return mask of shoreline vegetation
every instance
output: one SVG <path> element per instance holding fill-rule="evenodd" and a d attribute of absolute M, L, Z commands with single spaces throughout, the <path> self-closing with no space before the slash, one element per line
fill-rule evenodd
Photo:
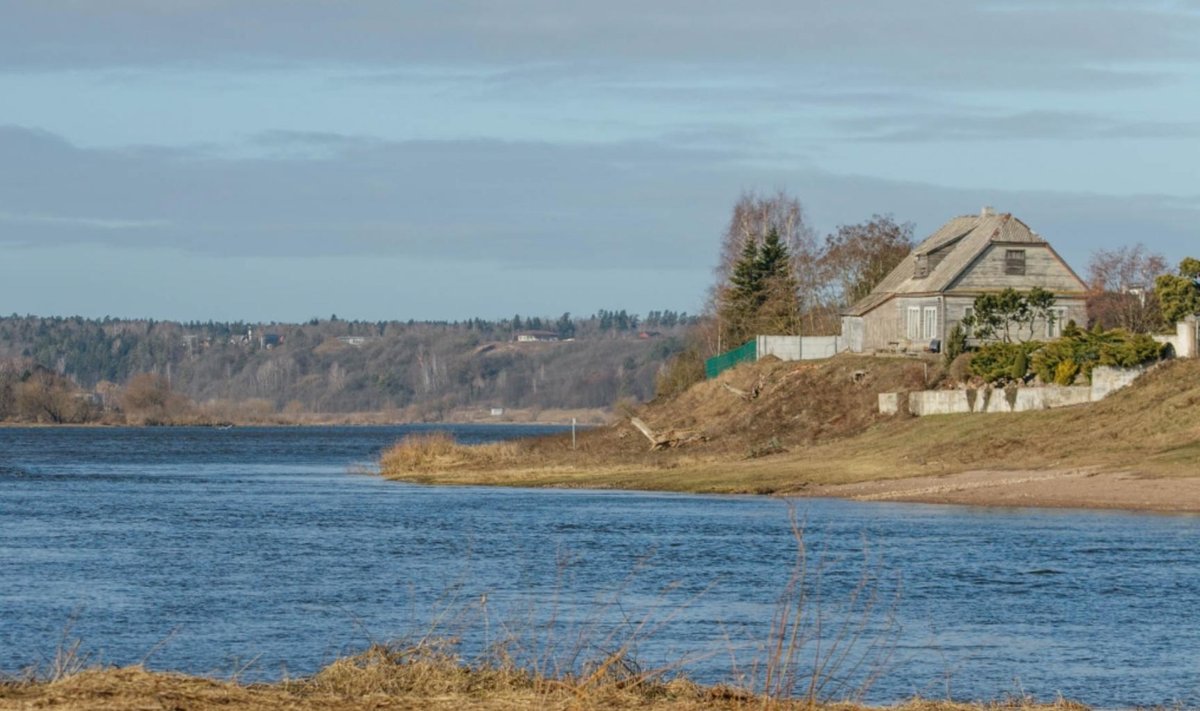
<path fill-rule="evenodd" d="M 425 427 L 448 425 L 486 424 L 508 426 L 570 426 L 573 418 L 580 427 L 606 424 L 611 418 L 611 413 L 601 408 L 506 410 L 502 415 L 494 416 L 476 409 L 467 409 L 448 412 L 442 419 L 432 421 L 407 418 L 402 411 L 389 411 L 345 413 L 305 413 L 301 414 L 273 413 L 259 417 L 232 417 L 199 415 L 152 422 L 133 423 L 118 419 L 100 419 L 95 421 L 76 423 L 53 423 L 0 419 L 0 428 L 115 428 L 228 427 L 268 427 L 385 426 L 419 425 Z"/>
<path fill-rule="evenodd" d="M 919 417 L 879 415 L 877 393 L 921 389 L 937 383 L 939 365 L 911 359 L 840 356 L 828 360 L 799 364 L 766 361 L 740 366 L 671 398 L 656 400 L 606 426 L 579 432 L 574 450 L 569 434 L 525 439 L 498 445 L 461 446 L 444 436 L 425 434 L 404 439 L 380 458 L 380 474 L 386 478 L 426 484 L 624 489 L 727 494 L 750 494 L 1027 507 L 1099 508 L 1200 514 L 1200 361 L 1168 361 L 1101 402 L 1037 412 Z M 648 449 L 648 440 L 630 422 L 634 415 L 657 431 L 688 432 L 694 442 L 677 448 Z"/>
<path fill-rule="evenodd" d="M 916 698 L 890 706 L 868 706 L 857 702 L 786 698 L 725 685 L 700 685 L 683 678 L 641 670 L 617 653 L 575 674 L 542 674 L 501 660 L 479 665 L 468 665 L 431 643 L 408 647 L 376 644 L 360 654 L 338 659 L 310 677 L 266 683 L 247 683 L 237 680 L 148 670 L 140 665 L 116 668 L 90 667 L 43 679 L 0 679 L 0 710 L 55 709 L 62 711 L 110 711 L 141 708 L 242 711 L 327 709 L 337 711 L 356 709 L 467 709 L 483 711 L 525 708 L 577 710 L 655 709 L 665 711 L 787 711 L 794 710 L 855 711 L 886 708 L 895 711 L 1084 711 L 1088 706 L 1060 699 L 1047 704 L 1022 696 L 989 703 L 970 703 Z"/>
<path fill-rule="evenodd" d="M 546 677 L 500 667 L 465 667 L 451 660 L 395 661 L 401 653 L 379 646 L 354 657 L 338 660 L 310 678 L 272 683 L 253 683 L 148 670 L 141 666 L 85 670 L 54 681 L 0 682 L 0 710 L 55 709 L 62 711 L 112 711 L 139 708 L 244 711 L 271 709 L 304 710 L 396 709 L 469 710 L 548 709 L 580 710 L 653 709 L 665 711 L 788 711 L 792 710 L 857 711 L 888 708 L 894 711 L 1085 711 L 1085 705 L 1063 700 L 1045 704 L 1021 697 L 986 704 L 917 699 L 886 707 L 839 702 L 775 699 L 723 686 L 701 686 L 683 679 L 647 681 L 607 672 L 607 678 Z"/>

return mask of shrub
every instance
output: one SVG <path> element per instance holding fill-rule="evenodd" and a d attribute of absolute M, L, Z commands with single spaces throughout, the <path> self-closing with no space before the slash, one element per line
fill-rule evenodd
<path fill-rule="evenodd" d="M 944 363 L 948 369 L 961 354 L 965 352 L 967 343 L 967 334 L 961 323 L 956 323 L 948 335 L 943 351 Z"/>
<path fill-rule="evenodd" d="M 1043 346 L 1042 342 L 1033 341 L 1022 343 L 1011 343 L 997 342 L 984 345 L 974 354 L 969 367 L 970 372 L 990 383 L 999 383 L 1008 380 L 1018 380 L 1024 378 L 1028 371 L 1029 356 Z"/>
<path fill-rule="evenodd" d="M 1028 354 L 1022 349 L 1017 351 L 1014 359 L 1010 376 L 1013 381 L 1023 381 L 1029 369 Z"/>
<path fill-rule="evenodd" d="M 1048 344 L 1033 356 L 1033 369 L 1043 381 L 1060 383 L 1070 373 L 1072 382 L 1075 375 L 1081 373 L 1090 380 L 1092 369 L 1098 365 L 1103 365 L 1130 368 L 1161 358 L 1164 347 L 1147 334 L 1135 334 L 1119 329 L 1105 330 L 1098 328 L 1088 331 L 1069 323 L 1062 338 Z"/>
<path fill-rule="evenodd" d="M 694 384 L 705 380 L 705 367 L 704 360 L 696 350 L 688 349 L 678 354 L 664 365 L 657 379 L 656 386 L 656 396 L 668 398 L 673 397 L 685 391 Z"/>
<path fill-rule="evenodd" d="M 1073 384 L 1080 370 L 1079 365 L 1073 360 L 1062 360 L 1056 367 L 1054 372 L 1053 381 L 1056 385 L 1067 386 Z"/>
<path fill-rule="evenodd" d="M 973 358 L 973 354 L 968 352 L 962 354 L 955 358 L 948 368 L 948 377 L 953 381 L 959 383 L 963 383 L 968 380 L 971 374 L 971 363 Z"/>

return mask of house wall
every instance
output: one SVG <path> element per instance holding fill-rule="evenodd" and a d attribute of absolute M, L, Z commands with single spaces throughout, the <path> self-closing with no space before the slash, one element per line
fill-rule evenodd
<path fill-rule="evenodd" d="M 1059 294 L 1081 294 L 1085 287 L 1047 246 L 1031 243 L 992 243 L 984 251 L 949 287 L 946 291 L 993 291 L 1010 287 L 1022 291 L 1038 286 Z M 1023 249 L 1026 254 L 1025 275 L 1005 275 L 1005 252 L 1009 249 Z"/>
<path fill-rule="evenodd" d="M 964 294 L 952 295 L 948 294 L 944 299 L 945 303 L 944 310 L 945 316 L 944 333 L 948 335 L 956 324 L 961 324 L 967 308 L 972 308 L 976 294 Z M 1060 330 L 1068 322 L 1074 320 L 1078 325 L 1087 326 L 1087 312 L 1085 299 L 1076 297 L 1060 297 L 1055 300 L 1055 308 L 1065 309 L 1064 317 L 1057 325 Z M 1029 328 L 1021 328 L 1019 335 L 1014 329 L 1013 336 L 1022 340 L 1046 340 L 1050 338 L 1048 325 L 1045 319 L 1037 319 L 1033 326 L 1033 337 L 1029 339 Z M 972 344 L 978 344 L 974 339 L 969 339 Z"/>
<path fill-rule="evenodd" d="M 848 350 L 855 353 L 862 353 L 864 350 L 864 319 L 860 316 L 843 316 L 841 332 L 844 341 Z"/>
<path fill-rule="evenodd" d="M 944 333 L 941 329 L 944 319 L 940 296 L 896 297 L 860 317 L 862 337 L 861 351 L 892 350 L 923 350 L 932 338 L 942 338 Z M 938 320 L 936 335 L 928 339 L 922 336 L 912 340 L 907 338 L 907 310 L 910 306 L 922 309 L 928 307 L 937 308 Z"/>

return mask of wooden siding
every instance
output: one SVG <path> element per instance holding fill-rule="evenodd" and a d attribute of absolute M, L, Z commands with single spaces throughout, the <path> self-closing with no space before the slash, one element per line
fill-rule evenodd
<path fill-rule="evenodd" d="M 952 296 L 948 295 L 945 299 L 944 310 L 945 314 L 944 329 L 943 333 L 948 334 L 955 324 L 961 323 L 965 314 L 965 310 L 973 305 L 974 297 L 966 296 Z M 1055 307 L 1065 309 L 1065 318 L 1058 324 L 1059 330 L 1069 321 L 1075 321 L 1078 325 L 1086 327 L 1087 323 L 1086 299 L 1073 297 L 1058 297 L 1055 303 Z M 1040 319 L 1035 322 L 1033 331 L 1034 335 L 1032 340 L 1048 340 L 1048 327 L 1044 320 Z M 1018 335 L 1022 339 L 1028 339 L 1028 329 L 1026 328 Z M 974 339 L 969 339 L 974 343 Z"/>
<path fill-rule="evenodd" d="M 907 308 L 912 307 L 922 308 L 922 315 L 926 307 L 938 308 L 937 338 L 944 344 L 948 335 L 955 325 L 961 323 L 967 309 L 973 305 L 974 296 L 950 295 L 944 297 L 936 296 L 896 297 L 860 317 L 852 317 L 854 336 L 850 337 L 854 346 L 858 347 L 857 336 L 861 328 L 861 348 L 863 352 L 897 350 L 920 350 L 925 348 L 930 340 L 922 337 L 914 340 L 907 339 Z M 1065 309 L 1065 317 L 1059 325 L 1059 329 L 1073 319 L 1078 325 L 1087 325 L 1086 300 L 1076 297 L 1058 297 L 1054 307 Z M 1033 327 L 1033 340 L 1047 340 L 1049 331 L 1045 320 L 1038 320 Z M 1028 339 L 1027 327 L 1019 335 L 1014 332 L 1014 337 Z"/>
<path fill-rule="evenodd" d="M 1080 294 L 1085 289 L 1075 276 L 1054 254 L 1047 246 L 1029 243 L 1017 244 L 993 243 L 948 287 L 947 292 L 971 292 L 1000 290 L 1010 287 L 1023 291 L 1039 286 L 1058 294 Z M 1025 275 L 1009 275 L 1005 273 L 1005 252 L 1010 249 L 1022 249 L 1025 253 Z"/>
<path fill-rule="evenodd" d="M 930 339 L 922 337 L 911 340 L 907 338 L 907 309 L 912 306 L 923 309 L 927 307 L 937 308 L 938 317 L 938 334 L 932 338 L 940 338 L 943 319 L 941 304 L 941 297 L 935 295 L 923 297 L 902 297 L 894 298 L 874 309 L 861 317 L 862 331 L 862 347 L 864 351 L 889 350 L 909 350 L 926 348 Z"/>

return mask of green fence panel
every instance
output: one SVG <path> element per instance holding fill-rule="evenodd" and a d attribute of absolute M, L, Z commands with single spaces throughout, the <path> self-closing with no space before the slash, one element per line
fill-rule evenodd
<path fill-rule="evenodd" d="M 707 359 L 705 363 L 706 379 L 712 379 L 716 377 L 722 372 L 740 363 L 757 360 L 757 339 L 748 342 L 737 348 Z"/>

